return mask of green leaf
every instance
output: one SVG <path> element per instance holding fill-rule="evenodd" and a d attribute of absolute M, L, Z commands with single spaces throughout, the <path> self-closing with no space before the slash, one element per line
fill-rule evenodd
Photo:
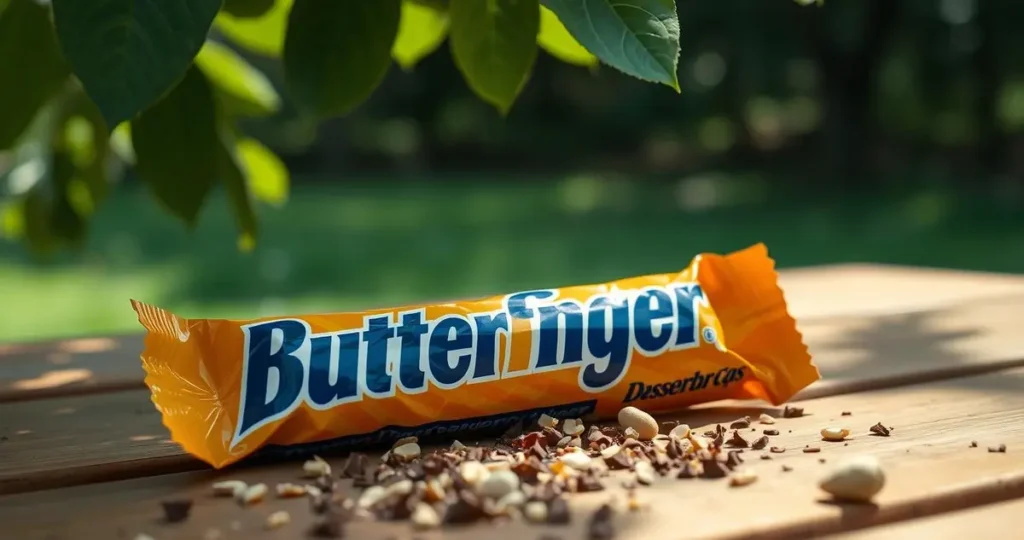
<path fill-rule="evenodd" d="M 328 117 L 346 114 L 365 101 L 382 81 L 391 63 L 390 51 L 398 31 L 402 0 L 295 0 L 289 19 L 283 56 L 285 79 L 292 94 L 301 106 L 321 117 Z"/>
<path fill-rule="evenodd" d="M 236 145 L 236 152 L 239 163 L 245 174 L 249 190 L 256 199 L 272 205 L 280 205 L 287 201 L 289 188 L 289 173 L 286 167 L 274 153 L 255 139 L 245 138 L 238 141 Z"/>
<path fill-rule="evenodd" d="M 661 83 L 679 91 L 677 68 L 680 44 L 680 28 L 674 0 L 544 0 L 544 4 L 555 13 L 575 39 L 609 66 L 642 80 Z"/>
<path fill-rule="evenodd" d="M 25 130 L 44 104 L 57 93 L 68 79 L 68 68 L 60 52 L 47 7 L 32 0 L 13 0 L 5 11 L 0 12 L 0 93 L 0 150 L 10 148 Z"/>
<path fill-rule="evenodd" d="M 211 87 L 198 67 L 192 67 L 171 93 L 132 121 L 131 128 L 132 141 L 136 157 L 136 172 L 169 211 L 190 226 L 194 225 L 202 204 L 220 174 L 221 146 L 217 128 L 217 112 Z"/>
<path fill-rule="evenodd" d="M 220 171 L 220 178 L 227 193 L 230 205 L 240 231 L 238 242 L 239 249 L 246 252 L 251 251 L 255 246 L 258 233 L 258 226 L 252 202 L 237 150 L 232 151 L 233 139 L 225 134 L 218 143 L 217 147 Z M 221 131 L 226 134 L 226 129 Z"/>
<path fill-rule="evenodd" d="M 449 10 L 451 20 L 450 41 L 454 61 L 470 88 L 485 101 L 493 105 L 503 114 L 507 114 L 527 81 L 537 55 L 537 39 L 540 18 L 538 0 L 451 0 Z"/>
<path fill-rule="evenodd" d="M 212 41 L 207 41 L 196 58 L 196 63 L 213 85 L 219 89 L 226 98 L 224 105 L 240 115 L 263 116 L 277 112 L 280 107 L 280 98 L 273 86 L 264 74 L 252 66 L 243 58 L 225 45 Z"/>
<path fill-rule="evenodd" d="M 398 34 L 392 47 L 391 56 L 404 70 L 410 70 L 422 59 L 436 50 L 445 39 L 448 27 L 448 16 L 443 12 L 406 0 L 402 5 L 400 24 Z"/>
<path fill-rule="evenodd" d="M 538 44 L 548 53 L 564 62 L 587 67 L 597 66 L 599 60 L 576 41 L 554 13 L 542 5 L 541 10 L 540 28 L 538 38 Z"/>
<path fill-rule="evenodd" d="M 268 12 L 257 18 L 248 18 L 236 17 L 224 11 L 216 17 L 215 24 L 218 30 L 234 43 L 251 51 L 268 57 L 279 57 L 283 48 L 288 16 L 292 6 L 292 0 L 276 0 L 272 8 Z"/>
<path fill-rule="evenodd" d="M 91 99 L 97 104 L 110 130 L 150 106 L 171 89 L 184 75 L 205 41 L 209 29 L 220 7 L 220 0 L 52 0 L 55 23 L 62 50 Z"/>
<path fill-rule="evenodd" d="M 222 11 L 238 18 L 254 18 L 259 17 L 265 14 L 274 7 L 275 0 L 223 0 Z"/>

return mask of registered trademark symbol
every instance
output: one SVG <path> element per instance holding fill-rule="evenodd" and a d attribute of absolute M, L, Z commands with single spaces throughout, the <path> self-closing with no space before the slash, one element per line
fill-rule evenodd
<path fill-rule="evenodd" d="M 717 337 L 716 332 L 713 328 L 709 327 L 705 327 L 702 331 L 702 336 L 705 342 L 712 344 L 716 342 Z"/>

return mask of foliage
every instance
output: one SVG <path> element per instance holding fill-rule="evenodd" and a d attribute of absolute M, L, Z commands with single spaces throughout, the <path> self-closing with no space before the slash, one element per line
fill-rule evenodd
<path fill-rule="evenodd" d="M 5 178 L 3 234 L 25 240 L 40 254 L 81 244 L 90 216 L 102 203 L 109 186 L 131 170 L 169 212 L 191 227 L 210 193 L 219 186 L 228 196 L 239 230 L 240 248 L 252 248 L 258 235 L 255 202 L 279 204 L 287 200 L 288 171 L 269 149 L 239 132 L 240 120 L 277 114 L 283 101 L 272 83 L 238 51 L 281 62 L 287 94 L 305 116 L 318 121 L 351 113 L 371 96 L 388 73 L 392 61 L 408 71 L 448 40 L 451 54 L 468 87 L 503 116 L 508 114 L 530 77 L 539 49 L 565 62 L 594 69 L 599 61 L 625 74 L 681 91 L 676 71 L 680 46 L 680 26 L 673 0 L 151 0 L 0 0 L 0 79 L 19 83 L 0 85 L 0 172 Z"/>

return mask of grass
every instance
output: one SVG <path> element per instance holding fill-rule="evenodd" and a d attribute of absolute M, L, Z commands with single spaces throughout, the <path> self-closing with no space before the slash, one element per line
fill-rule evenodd
<path fill-rule="evenodd" d="M 86 250 L 43 264 L 29 261 L 18 244 L 0 243 L 0 295 L 6 306 L 0 314 L 0 342 L 138 330 L 128 298 L 152 302 L 187 316 L 238 317 L 311 311 L 329 311 L 504 292 L 526 288 L 597 282 L 634 275 L 679 270 L 699 251 L 727 251 L 766 241 L 781 268 L 856 260 L 1024 273 L 1024 219 L 1003 201 L 937 189 L 861 198 L 811 197 L 783 193 L 756 176 L 714 176 L 679 182 L 626 182 L 588 176 L 522 181 L 482 177 L 442 181 L 369 179 L 329 188 L 320 183 L 298 182 L 288 205 L 261 209 L 262 234 L 258 248 L 249 254 L 236 251 L 234 225 L 219 194 L 208 203 L 196 229 L 192 233 L 157 208 L 147 191 L 122 186 L 96 217 Z"/>

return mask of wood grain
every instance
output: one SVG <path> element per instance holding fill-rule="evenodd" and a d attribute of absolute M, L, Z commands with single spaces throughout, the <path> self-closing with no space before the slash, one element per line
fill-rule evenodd
<path fill-rule="evenodd" d="M 902 388 L 824 398 L 804 402 L 806 417 L 779 420 L 773 427 L 781 432 L 771 443 L 789 449 L 767 461 L 757 459 L 760 452 L 746 451 L 746 466 L 760 475 L 757 483 L 743 488 L 731 488 L 723 481 L 665 479 L 639 493 L 647 508 L 637 513 L 619 512 L 620 539 L 740 538 L 804 538 L 909 519 L 1024 496 L 1024 368 L 987 375 Z M 256 508 L 244 509 L 229 501 L 211 499 L 208 484 L 219 479 L 238 478 L 251 482 L 298 481 L 298 463 L 262 467 L 194 472 L 0 497 L 0 521 L 14 538 L 81 539 L 128 537 L 143 531 L 161 540 L 200 538 L 209 527 L 221 529 L 227 538 L 295 538 L 311 521 L 305 502 L 270 500 Z M 874 505 L 832 505 L 815 486 L 822 476 L 843 457 L 871 452 L 882 461 L 889 481 Z M 612 496 L 621 504 L 624 498 L 617 481 L 607 481 L 608 491 L 573 498 L 576 516 L 571 526 L 551 530 L 564 538 L 582 538 L 587 511 Z M 445 538 L 537 538 L 542 530 L 514 522 L 504 527 L 472 527 L 446 532 Z M 174 526 L 158 523 L 160 499 L 188 497 L 196 501 L 193 520 Z M 350 532 L 350 538 L 410 537 L 404 524 L 359 523 Z M 695 427 L 710 420 L 725 421 L 757 411 L 704 407 L 681 418 Z M 262 532 L 262 519 L 277 508 L 290 510 L 294 522 L 281 531 Z M 851 428 L 852 436 L 845 444 L 820 441 L 819 429 L 833 424 Z M 868 428 L 878 421 L 894 428 L 890 437 L 868 435 Z M 1007 444 L 1007 453 L 988 453 L 986 445 Z M 822 448 L 820 453 L 810 454 L 800 451 L 809 444 Z M 783 473 L 782 465 L 793 469 Z"/>
<path fill-rule="evenodd" d="M 1019 539 L 1024 538 L 1024 531 L 1020 530 L 1018 520 L 1024 513 L 1024 499 L 1013 500 L 886 526 L 837 535 L 831 538 L 835 540 L 896 540 L 986 538 Z"/>
<path fill-rule="evenodd" d="M 857 371 L 874 370 L 883 375 L 915 370 L 922 366 L 947 366 L 963 361 L 1005 359 L 1020 354 L 1023 338 L 1016 338 L 1016 317 L 1007 316 L 1024 305 L 1024 276 L 859 264 L 783 270 L 779 277 L 791 310 L 827 378 L 838 379 L 861 376 Z M 141 334 L 95 338 L 79 338 L 27 344 L 0 345 L 0 402 L 74 395 L 145 387 L 139 357 L 142 347 Z M 877 357 L 895 352 L 912 356 L 899 362 L 879 361 Z"/>

